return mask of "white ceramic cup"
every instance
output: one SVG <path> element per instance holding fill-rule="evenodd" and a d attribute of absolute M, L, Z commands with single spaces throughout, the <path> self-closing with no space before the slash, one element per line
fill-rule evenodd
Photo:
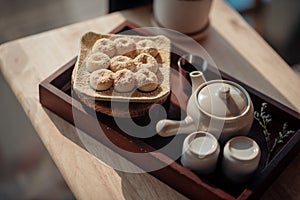
<path fill-rule="evenodd" d="M 220 150 L 219 144 L 216 138 L 211 134 L 206 132 L 200 131 L 189 134 L 185 139 L 183 145 L 182 153 L 181 162 L 184 166 L 199 173 L 204 174 L 208 174 L 212 172 L 216 169 L 218 158 Z"/>
<path fill-rule="evenodd" d="M 184 33 L 188 34 L 192 34 L 197 32 L 204 28 L 208 23 L 208 17 L 212 1 L 213 0 L 154 0 L 153 7 L 155 20 L 156 20 L 158 24 L 166 28 L 168 28 Z"/>
<path fill-rule="evenodd" d="M 259 147 L 257 143 L 252 139 L 248 137 L 244 136 L 239 136 L 231 139 L 225 144 L 223 151 L 222 170 L 225 176 L 231 181 L 239 183 L 248 181 L 256 170 L 258 166 L 260 160 L 261 152 Z"/>

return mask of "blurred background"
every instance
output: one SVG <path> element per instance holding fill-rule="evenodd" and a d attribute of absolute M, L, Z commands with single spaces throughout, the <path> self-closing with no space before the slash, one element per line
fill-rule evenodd
<path fill-rule="evenodd" d="M 13 93 L 0 72 L 0 93 L 1 97 L 0 110 L 0 199 L 75 199 L 62 177 L 31 125 Z M 140 5 L 151 3 L 151 0 L 85 0 L 87 1 L 78 0 L 0 0 L 0 44 L 9 41 L 26 36 L 103 15 L 107 13 Z M 283 58 L 292 68 L 296 72 L 300 74 L 300 0 L 226 0 L 232 7 L 242 14 L 245 19 Z"/>

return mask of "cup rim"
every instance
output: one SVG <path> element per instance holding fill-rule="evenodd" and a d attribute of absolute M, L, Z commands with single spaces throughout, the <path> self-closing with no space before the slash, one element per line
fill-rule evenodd
<path fill-rule="evenodd" d="M 249 137 L 245 136 L 235 136 L 237 137 L 232 138 L 225 144 L 224 151 L 227 151 L 231 157 L 235 159 L 235 160 L 242 161 L 251 161 L 256 159 L 256 158 L 260 156 L 261 152 L 260 148 L 256 141 L 254 140 Z M 252 142 L 252 143 L 254 146 L 252 147 L 254 151 L 255 150 L 253 154 L 247 157 L 239 156 L 232 152 L 231 147 L 234 144 L 232 143 L 238 140 L 246 140 Z"/>
<path fill-rule="evenodd" d="M 188 135 L 186 139 L 185 140 L 188 146 L 186 150 L 190 151 L 193 154 L 203 159 L 215 153 L 217 150 L 219 146 L 218 140 L 214 137 L 211 133 L 203 131 L 197 131 Z M 208 137 L 213 140 L 214 144 L 210 150 L 207 154 L 203 154 L 196 152 L 189 148 L 192 141 L 196 138 L 198 137 L 196 136 L 201 134 L 206 136 L 204 137 Z"/>

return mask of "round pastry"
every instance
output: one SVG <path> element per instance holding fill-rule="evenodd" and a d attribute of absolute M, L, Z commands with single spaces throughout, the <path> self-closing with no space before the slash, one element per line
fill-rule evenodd
<path fill-rule="evenodd" d="M 136 46 L 135 42 L 131 39 L 130 38 L 120 37 L 121 38 L 116 38 L 114 41 L 114 43 L 116 47 L 117 53 L 118 55 L 122 55 L 127 56 L 132 58 L 135 57 L 136 53 Z"/>
<path fill-rule="evenodd" d="M 159 66 L 159 64 L 153 64 L 147 63 L 145 64 L 141 63 L 137 65 L 136 70 L 138 71 L 142 69 L 146 69 L 156 74 L 158 70 Z"/>
<path fill-rule="evenodd" d="M 114 75 L 114 89 L 118 92 L 129 92 L 133 90 L 136 86 L 136 82 L 134 74 L 132 71 L 125 69 L 121 69 L 123 70 L 117 71 Z"/>
<path fill-rule="evenodd" d="M 132 59 L 126 56 L 116 56 L 112 58 L 111 61 L 110 67 L 111 71 L 116 72 L 123 69 L 134 70 L 136 67 Z"/>
<path fill-rule="evenodd" d="M 134 58 L 134 62 L 136 65 L 143 64 L 157 64 L 157 62 L 155 58 L 149 54 L 146 53 L 142 53 L 140 54 L 136 57 Z"/>
<path fill-rule="evenodd" d="M 116 48 L 114 42 L 106 38 L 102 38 L 98 40 L 94 43 L 94 44 L 92 48 L 92 52 L 100 52 L 105 54 L 109 56 L 110 57 L 114 57 L 112 56 L 116 55 Z"/>
<path fill-rule="evenodd" d="M 113 83 L 113 74 L 110 70 L 106 69 L 100 69 L 91 73 L 90 78 L 90 86 L 94 89 L 99 91 L 103 91 L 108 89 L 112 87 Z"/>
<path fill-rule="evenodd" d="M 154 57 L 156 57 L 158 55 L 158 51 L 154 42 L 148 39 L 143 39 L 145 40 L 139 40 L 141 41 L 137 42 L 136 47 L 139 53 L 147 53 L 153 56 Z"/>
<path fill-rule="evenodd" d="M 103 53 L 97 52 L 98 53 L 94 53 L 89 56 L 86 61 L 86 67 L 88 72 L 92 72 L 99 69 L 107 69 L 110 65 L 110 59 L 107 55 Z"/>
<path fill-rule="evenodd" d="M 158 87 L 158 80 L 156 74 L 146 69 L 141 69 L 135 73 L 135 77 L 137 84 L 138 89 L 144 92 L 150 92 L 154 90 Z"/>

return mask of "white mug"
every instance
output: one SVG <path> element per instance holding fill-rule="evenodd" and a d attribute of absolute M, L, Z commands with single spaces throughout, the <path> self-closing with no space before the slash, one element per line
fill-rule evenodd
<path fill-rule="evenodd" d="M 153 7 L 155 20 L 160 26 L 178 31 L 187 34 L 192 34 L 198 32 L 205 27 L 208 23 L 208 17 L 212 1 L 213 0 L 154 0 Z"/>

